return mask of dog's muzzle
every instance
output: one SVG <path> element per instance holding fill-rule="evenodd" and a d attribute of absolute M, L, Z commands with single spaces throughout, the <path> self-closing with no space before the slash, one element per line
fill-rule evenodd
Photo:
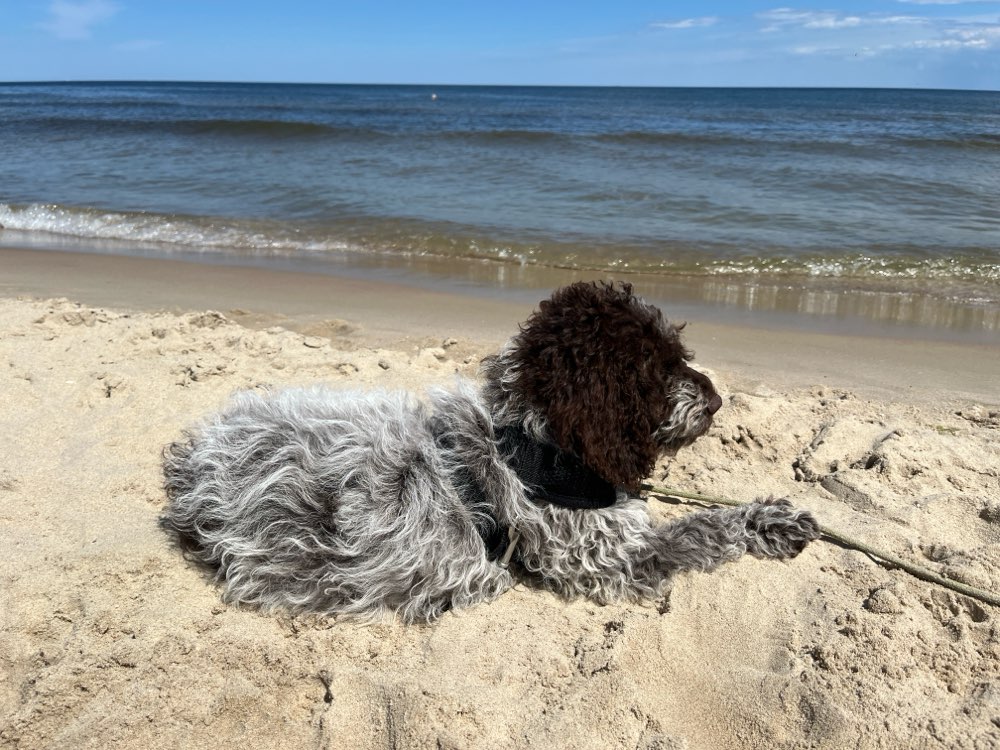
<path fill-rule="evenodd" d="M 713 415 L 721 408 L 722 404 L 722 400 L 720 396 L 716 393 L 710 400 L 706 408 L 709 415 Z"/>
<path fill-rule="evenodd" d="M 708 415 L 712 416 L 721 408 L 722 404 L 721 396 L 717 393 L 711 380 L 704 374 L 694 369 L 687 365 L 684 365 L 684 374 L 701 389 L 707 402 L 705 409 Z"/>

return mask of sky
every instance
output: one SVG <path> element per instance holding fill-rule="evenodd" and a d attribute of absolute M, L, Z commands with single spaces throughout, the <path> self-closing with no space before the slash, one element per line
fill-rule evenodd
<path fill-rule="evenodd" d="M 316 0 L 0 0 L 0 81 L 79 80 L 183 80 L 364 83 L 687 86 L 841 86 L 1000 89 L 1000 0 L 833 0 L 791 5 L 763 2 L 602 2 L 550 0 L 488 2 L 412 2 Z"/>

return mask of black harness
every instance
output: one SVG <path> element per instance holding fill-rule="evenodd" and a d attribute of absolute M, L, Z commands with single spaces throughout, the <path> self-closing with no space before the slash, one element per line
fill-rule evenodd
<path fill-rule="evenodd" d="M 560 450 L 554 445 L 540 442 L 531 437 L 519 426 L 503 426 L 496 430 L 499 450 L 523 483 L 532 490 L 532 499 L 544 501 L 561 507 L 581 510 L 607 508 L 614 504 L 617 496 L 615 487 L 603 479 L 574 455 Z"/>
<path fill-rule="evenodd" d="M 505 426 L 495 429 L 499 453 L 529 491 L 529 496 L 533 501 L 576 510 L 590 510 L 611 507 L 617 499 L 616 488 L 584 464 L 578 457 L 560 450 L 556 446 L 534 440 L 521 426 Z M 481 487 L 466 469 L 459 467 L 455 472 L 456 483 L 463 504 L 477 511 L 477 529 L 485 544 L 490 560 L 499 560 L 504 556 L 509 543 L 510 531 L 496 516 L 486 499 Z M 437 441 L 446 448 L 451 441 L 441 436 Z"/>

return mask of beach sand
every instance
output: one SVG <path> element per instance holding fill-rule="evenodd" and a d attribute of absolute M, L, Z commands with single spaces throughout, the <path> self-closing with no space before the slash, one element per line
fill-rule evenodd
<path fill-rule="evenodd" d="M 0 293 L 0 747 L 21 748 L 385 748 L 991 748 L 1000 746 L 1000 638 L 995 609 L 884 567 L 860 553 L 819 541 L 789 563 L 743 559 L 712 574 L 679 576 L 667 601 L 640 606 L 568 602 L 522 585 L 490 605 L 446 615 L 431 626 L 361 625 L 329 618 L 272 616 L 224 605 L 207 574 L 185 559 L 156 523 L 164 505 L 159 464 L 161 448 L 238 389 L 325 381 L 337 388 L 418 388 L 475 373 L 478 360 L 496 348 L 531 310 L 530 303 L 339 278 L 142 259 L 4 250 Z M 813 510 L 823 523 L 967 583 L 1000 592 L 1000 352 L 991 347 L 750 328 L 691 320 L 686 337 L 726 398 L 710 433 L 658 470 L 654 479 L 681 489 L 747 500 L 774 493 Z M 666 520 L 692 511 L 691 506 L 649 500 L 651 514 Z"/>

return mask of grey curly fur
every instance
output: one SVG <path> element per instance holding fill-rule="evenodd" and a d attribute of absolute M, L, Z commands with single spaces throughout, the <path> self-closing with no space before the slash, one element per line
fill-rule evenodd
<path fill-rule="evenodd" d="M 199 560 L 214 568 L 226 601 L 297 612 L 348 614 L 374 620 L 394 613 L 407 622 L 432 620 L 447 611 L 494 599 L 515 584 L 513 573 L 490 559 L 476 524 L 489 516 L 520 532 L 514 568 L 522 578 L 568 597 L 583 595 L 602 603 L 662 596 L 673 574 L 688 570 L 707 571 L 747 554 L 775 558 L 792 557 L 819 534 L 814 517 L 784 501 L 764 500 L 738 508 L 701 510 L 669 524 L 653 525 L 644 501 L 619 490 L 617 503 L 606 509 L 576 510 L 537 503 L 498 450 L 493 430 L 500 425 L 520 424 L 537 439 L 548 440 L 547 420 L 514 390 L 510 346 L 484 362 L 482 389 L 462 378 L 450 389 L 433 389 L 423 401 L 405 393 L 335 391 L 321 386 L 270 393 L 238 393 L 224 411 L 165 450 L 164 469 L 169 502 L 163 520 Z M 706 392 L 697 382 L 687 379 L 674 388 L 671 418 L 657 430 L 656 438 L 667 453 L 691 442 L 711 425 Z M 475 482 L 484 507 L 468 504 L 465 483 Z"/>

